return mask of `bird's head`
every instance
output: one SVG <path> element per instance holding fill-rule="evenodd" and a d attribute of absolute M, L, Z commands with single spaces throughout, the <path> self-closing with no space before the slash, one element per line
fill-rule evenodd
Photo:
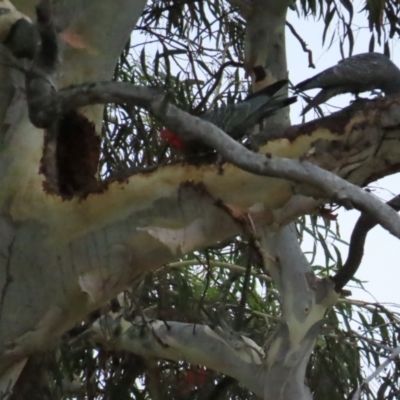
<path fill-rule="evenodd" d="M 186 147 L 184 141 L 168 129 L 165 129 L 160 131 L 160 137 L 168 142 L 168 143 L 171 147 L 181 151 L 185 151 Z"/>

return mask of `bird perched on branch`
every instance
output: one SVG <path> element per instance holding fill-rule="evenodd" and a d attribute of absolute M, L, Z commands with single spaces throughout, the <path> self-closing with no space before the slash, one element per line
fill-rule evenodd
<path fill-rule="evenodd" d="M 388 95 L 400 92 L 400 70 L 387 56 L 377 53 L 362 53 L 342 60 L 335 66 L 327 69 L 320 73 L 296 85 L 295 88 L 296 92 L 304 91 L 316 88 L 323 88 L 309 103 L 302 112 L 303 115 L 313 108 L 325 102 L 329 99 L 339 94 L 348 93 L 352 93 L 357 95 L 362 92 L 379 89 Z"/>
<path fill-rule="evenodd" d="M 276 113 L 276 111 L 291 104 L 296 101 L 296 97 L 285 98 L 282 96 L 274 96 L 281 88 L 287 84 L 287 80 L 280 80 L 250 95 L 244 101 L 210 110 L 199 116 L 201 118 L 212 123 L 224 131 L 234 139 L 237 140 L 251 133 L 254 127 L 264 119 L 269 117 Z M 205 149 L 205 146 L 200 143 L 183 139 L 179 137 L 169 130 L 162 130 L 160 133 L 161 138 L 167 140 L 170 146 L 183 152 L 199 152 L 199 148 Z"/>

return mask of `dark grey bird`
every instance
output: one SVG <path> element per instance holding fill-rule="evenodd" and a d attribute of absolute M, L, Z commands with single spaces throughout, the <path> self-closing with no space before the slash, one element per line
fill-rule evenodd
<path fill-rule="evenodd" d="M 282 95 L 276 94 L 287 84 L 287 80 L 280 80 L 246 97 L 246 99 L 237 103 L 227 105 L 214 109 L 210 109 L 198 117 L 212 123 L 224 131 L 236 141 L 247 135 L 252 131 L 254 127 L 264 119 L 274 115 L 278 110 L 287 106 L 295 102 L 297 98 L 293 97 L 286 98 Z M 203 149 L 204 145 L 195 141 L 183 140 L 167 129 L 160 131 L 161 138 L 166 139 L 172 147 L 182 151 L 191 152 L 199 152 L 199 149 Z"/>
<path fill-rule="evenodd" d="M 339 94 L 350 93 L 357 95 L 362 92 L 379 89 L 387 95 L 400 93 L 400 70 L 387 56 L 377 53 L 364 53 L 355 55 L 340 61 L 337 65 L 327 69 L 316 75 L 296 85 L 294 89 L 298 92 L 318 88 L 323 88 L 302 111 L 302 116 L 311 109 L 325 102 L 329 99 Z"/>
<path fill-rule="evenodd" d="M 276 95 L 287 83 L 287 80 L 280 80 L 262 89 L 247 96 L 244 100 L 234 104 L 227 105 L 214 109 L 209 110 L 200 116 L 203 119 L 209 121 L 223 130 L 234 139 L 238 139 L 253 130 L 254 126 L 264 119 L 274 115 L 278 110 L 287 106 L 295 102 L 297 98 L 295 97 L 286 98 L 282 95 Z"/>

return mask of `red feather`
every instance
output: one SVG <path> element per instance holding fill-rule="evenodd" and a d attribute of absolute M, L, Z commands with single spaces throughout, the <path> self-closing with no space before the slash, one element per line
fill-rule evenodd
<path fill-rule="evenodd" d="M 170 146 L 177 149 L 181 151 L 185 151 L 186 147 L 184 141 L 172 132 L 166 129 L 161 131 L 160 132 L 160 136 L 161 138 L 166 140 Z"/>

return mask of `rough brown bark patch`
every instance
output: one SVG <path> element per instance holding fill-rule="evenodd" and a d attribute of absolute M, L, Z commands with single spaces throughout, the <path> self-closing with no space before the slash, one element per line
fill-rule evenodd
<path fill-rule="evenodd" d="M 96 133 L 93 123 L 89 122 L 86 117 L 73 110 L 67 114 L 51 129 L 45 132 L 44 150 L 40 172 L 46 176 L 45 188 L 48 192 L 60 195 L 68 199 L 75 196 L 84 197 L 92 192 L 97 192 L 99 189 L 99 184 L 96 178 L 100 154 L 100 138 Z"/>

